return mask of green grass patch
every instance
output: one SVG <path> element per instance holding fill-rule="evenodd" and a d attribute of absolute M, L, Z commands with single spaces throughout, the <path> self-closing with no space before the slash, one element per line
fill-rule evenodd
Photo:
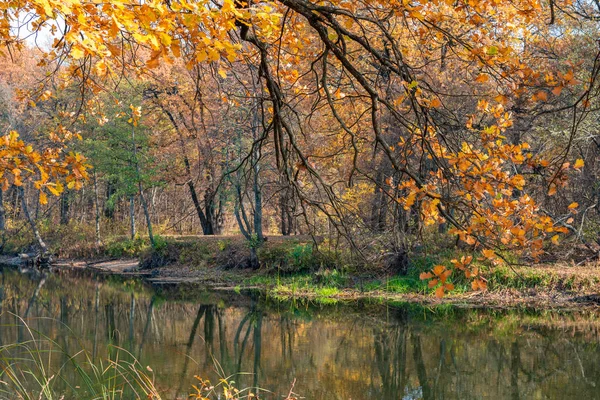
<path fill-rule="evenodd" d="M 315 290 L 316 295 L 320 297 L 333 297 L 339 295 L 340 291 L 338 288 L 332 287 L 323 287 Z"/>

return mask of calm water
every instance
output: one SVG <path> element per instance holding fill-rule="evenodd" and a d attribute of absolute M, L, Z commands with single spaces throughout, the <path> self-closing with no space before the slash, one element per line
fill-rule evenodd
<path fill-rule="evenodd" d="M 15 314 L 27 319 L 32 328 L 53 339 L 72 355 L 84 347 L 95 360 L 119 357 L 115 345 L 128 350 L 140 360 L 143 366 L 152 366 L 159 386 L 173 398 L 186 398 L 195 375 L 215 380 L 220 374 L 233 375 L 241 387 L 256 386 L 274 391 L 266 398 L 281 398 L 296 380 L 295 391 L 308 399 L 586 399 L 600 398 L 600 371 L 599 322 L 594 312 L 564 314 L 550 313 L 473 311 L 450 309 L 425 310 L 414 306 L 363 304 L 353 306 L 277 303 L 249 295 L 214 293 L 196 289 L 184 295 L 173 293 L 157 293 L 137 282 L 110 281 L 70 275 L 37 277 L 4 271 L 1 276 L 0 345 L 25 339 L 27 332 L 17 327 Z M 66 360 L 56 356 L 55 366 L 65 365 Z"/>

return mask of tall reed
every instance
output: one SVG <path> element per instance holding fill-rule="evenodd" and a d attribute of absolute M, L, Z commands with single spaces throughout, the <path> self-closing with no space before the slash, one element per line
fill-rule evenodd
<path fill-rule="evenodd" d="M 16 329 L 19 333 L 15 343 L 0 345 L 0 399 L 49 400 L 85 399 L 94 400 L 146 399 L 161 400 L 161 394 L 155 384 L 153 372 L 149 367 L 144 368 L 130 352 L 118 346 L 111 346 L 115 357 L 93 362 L 90 353 L 80 344 L 78 351 L 70 354 L 56 341 L 34 329 L 21 317 L 14 315 L 17 322 L 13 325 L 3 325 L 0 329 Z"/>

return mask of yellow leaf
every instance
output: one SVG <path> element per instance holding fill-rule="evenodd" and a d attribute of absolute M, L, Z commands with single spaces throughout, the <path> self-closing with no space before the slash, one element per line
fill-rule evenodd
<path fill-rule="evenodd" d="M 551 184 L 549 188 L 548 195 L 550 196 L 554 196 L 552 195 L 556 194 L 557 189 L 555 184 Z"/>
<path fill-rule="evenodd" d="M 433 278 L 433 274 L 429 272 L 422 272 L 419 277 L 420 277 L 421 280 L 424 280 Z"/>
<path fill-rule="evenodd" d="M 496 256 L 494 250 L 488 249 L 484 249 L 482 252 L 485 257 L 490 260 L 495 258 Z"/>
<path fill-rule="evenodd" d="M 108 49 L 113 56 L 119 56 L 121 53 L 121 48 L 118 46 L 110 43 L 106 43 L 106 45 Z"/>
<path fill-rule="evenodd" d="M 444 271 L 445 271 L 446 267 L 442 265 L 435 265 L 433 269 L 433 273 L 437 276 L 441 275 Z"/>
<path fill-rule="evenodd" d="M 79 59 L 83 58 L 85 55 L 85 51 L 79 46 L 73 46 L 70 53 L 72 58 L 76 60 Z"/>
<path fill-rule="evenodd" d="M 218 72 L 220 76 L 224 79 L 227 77 L 227 74 L 225 70 L 221 68 L 219 68 Z"/>
<path fill-rule="evenodd" d="M 48 90 L 47 90 L 40 96 L 40 100 L 45 101 L 51 98 L 52 96 L 52 92 Z"/>
<path fill-rule="evenodd" d="M 438 298 L 442 298 L 444 295 L 444 288 L 445 287 L 441 286 L 437 288 L 435 292 L 435 296 Z"/>
<path fill-rule="evenodd" d="M 44 205 L 48 203 L 47 196 L 44 192 L 40 192 L 39 195 L 39 200 L 40 204 Z"/>
<path fill-rule="evenodd" d="M 208 51 L 208 57 L 210 61 L 215 61 L 219 60 L 220 56 L 219 52 L 215 49 L 213 48 L 209 48 Z"/>
<path fill-rule="evenodd" d="M 574 168 L 578 170 L 582 168 L 585 164 L 584 160 L 582 159 L 577 159 L 573 167 Z"/>
<path fill-rule="evenodd" d="M 476 279 L 472 281 L 471 284 L 473 290 L 485 290 L 487 289 L 487 285 L 485 281 L 478 279 Z"/>
<path fill-rule="evenodd" d="M 146 66 L 151 69 L 157 68 L 159 65 L 159 58 L 158 56 L 150 59 L 146 62 Z"/>
<path fill-rule="evenodd" d="M 175 57 L 179 58 L 181 55 L 181 49 L 178 41 L 173 41 L 175 42 L 172 42 L 170 47 L 172 52 Z"/>
<path fill-rule="evenodd" d="M 482 74 L 484 73 L 478 75 L 478 76 L 475 80 L 476 82 L 483 83 L 487 82 L 489 80 L 489 76 L 486 74 Z"/>
<path fill-rule="evenodd" d="M 580 205 L 576 202 L 572 202 L 568 207 L 568 208 L 572 214 L 576 214 L 578 213 L 577 208 Z"/>
<path fill-rule="evenodd" d="M 555 96 L 559 96 L 561 94 L 563 87 L 561 86 L 557 86 L 553 88 L 552 92 Z"/>
<path fill-rule="evenodd" d="M 559 235 L 554 235 L 551 239 L 551 240 L 554 245 L 558 245 L 559 241 Z"/>
<path fill-rule="evenodd" d="M 413 18 L 417 19 L 421 21 L 424 20 L 424 15 L 417 10 L 411 10 L 410 12 L 409 10 L 409 15 L 412 19 Z"/>
<path fill-rule="evenodd" d="M 495 101 L 502 104 L 506 104 L 508 102 L 508 98 L 505 96 L 501 94 L 500 94 L 495 97 L 494 98 Z"/>
<path fill-rule="evenodd" d="M 196 61 L 198 62 L 202 62 L 206 60 L 208 56 L 206 52 L 207 51 L 201 50 L 196 54 Z"/>
<path fill-rule="evenodd" d="M 534 93 L 533 99 L 536 101 L 547 101 L 547 99 L 548 97 L 546 92 L 542 90 L 540 91 L 538 91 L 535 95 Z"/>
<path fill-rule="evenodd" d="M 53 186 L 49 186 L 47 187 L 50 192 L 54 195 L 56 196 L 60 195 L 60 191 L 56 188 Z"/>

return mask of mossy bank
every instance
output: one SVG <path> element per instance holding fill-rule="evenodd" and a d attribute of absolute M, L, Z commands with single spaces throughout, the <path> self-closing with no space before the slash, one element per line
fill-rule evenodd
<path fill-rule="evenodd" d="M 478 266 L 484 271 L 488 284 L 487 292 L 473 292 L 468 280 L 461 276 L 451 277 L 456 289 L 441 300 L 434 296 L 435 290 L 418 276 L 438 264 L 450 266 L 451 260 L 466 254 L 458 248 L 423 249 L 406 256 L 406 267 L 397 269 L 382 257 L 378 259 L 379 264 L 366 264 L 365 260 L 343 251 L 328 248 L 324 242 L 317 247 L 312 237 L 270 237 L 257 251 L 261 267 L 257 269 L 249 268 L 250 249 L 247 242 L 238 237 L 216 237 L 184 237 L 164 239 L 156 249 L 146 247 L 140 254 L 140 268 L 150 276 L 147 280 L 156 285 L 193 285 L 208 285 L 218 289 L 238 291 L 249 289 L 259 290 L 276 299 L 308 299 L 316 302 L 327 303 L 368 298 L 380 301 L 404 301 L 435 305 L 448 303 L 473 307 L 525 307 L 562 308 L 597 307 L 600 290 L 600 268 L 597 263 L 589 262 L 583 265 L 563 263 L 497 267 L 491 268 L 483 263 Z"/>

